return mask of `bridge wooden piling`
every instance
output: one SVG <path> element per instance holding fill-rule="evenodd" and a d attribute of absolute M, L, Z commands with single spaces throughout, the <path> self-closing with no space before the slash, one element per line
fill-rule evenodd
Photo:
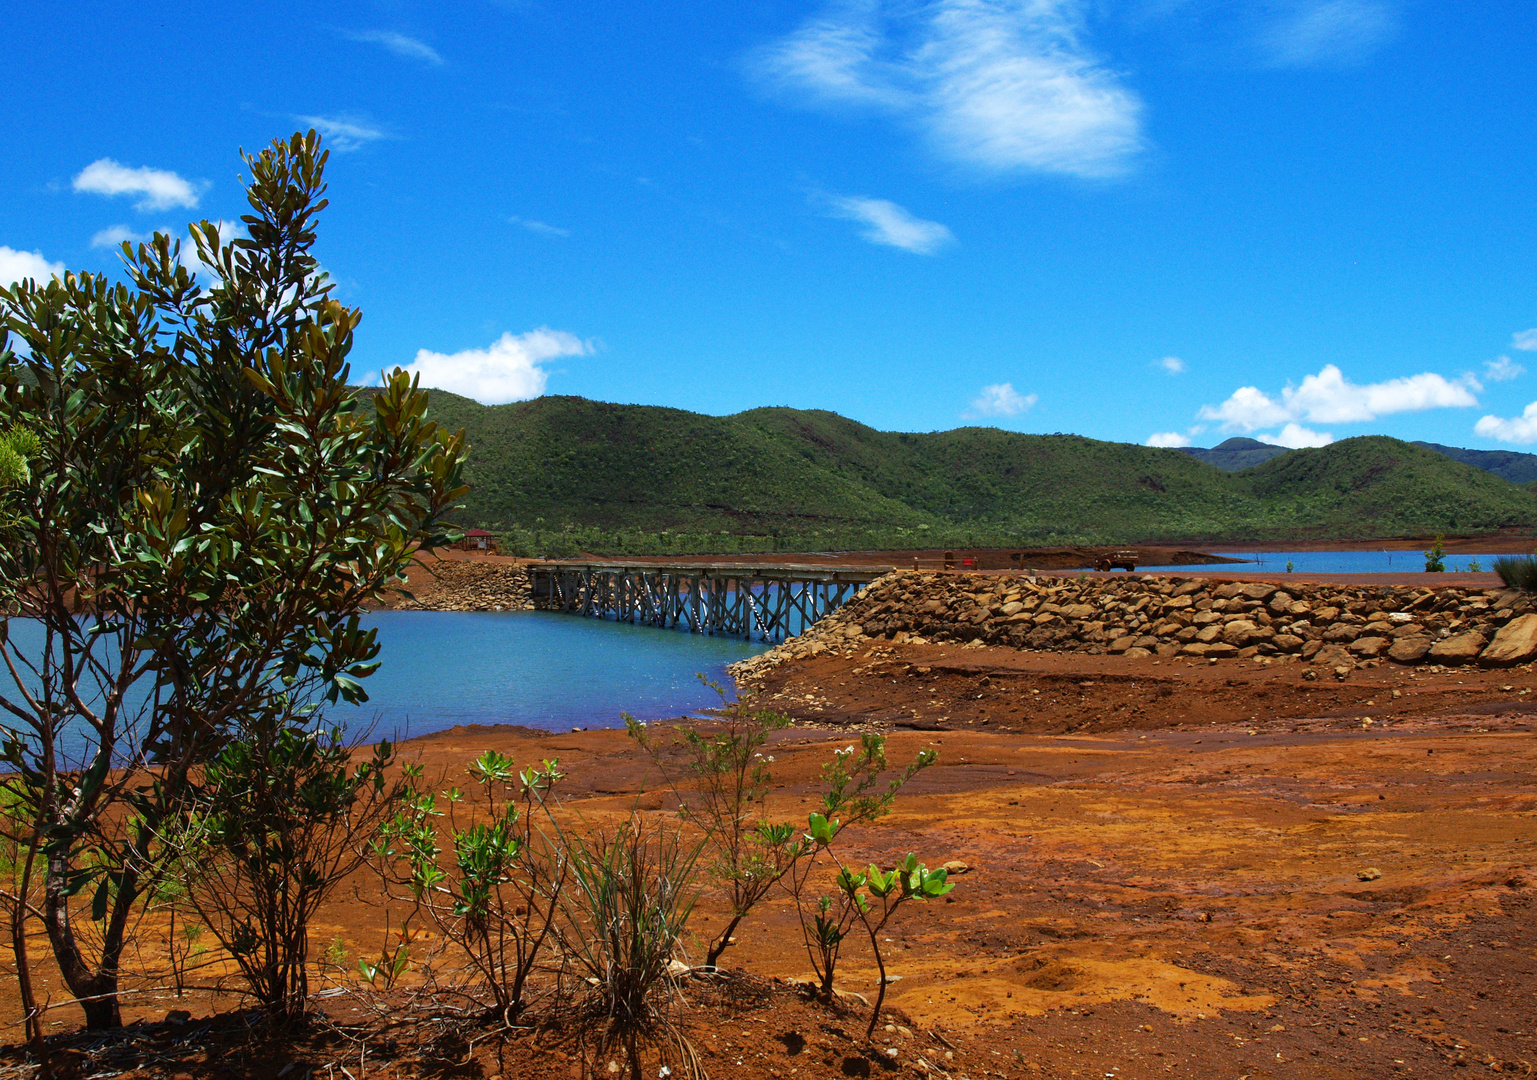
<path fill-rule="evenodd" d="M 848 569 L 811 565 L 769 565 L 714 563 L 663 563 L 571 561 L 535 563 L 528 566 L 535 608 L 668 628 L 686 627 L 692 632 L 776 641 L 800 632 L 853 597 L 860 587 L 891 571 L 883 566 Z"/>

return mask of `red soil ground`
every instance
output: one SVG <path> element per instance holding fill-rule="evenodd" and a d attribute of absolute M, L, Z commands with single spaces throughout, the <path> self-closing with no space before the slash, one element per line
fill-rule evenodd
<path fill-rule="evenodd" d="M 860 727 L 888 730 L 893 763 L 932 745 L 941 762 L 914 780 L 890 817 L 851 836 L 853 857 L 881 862 L 912 849 L 931 864 L 959 858 L 970 866 L 946 901 L 907 907 L 887 932 L 894 983 L 874 1047 L 861 1043 L 867 1011 L 812 1004 L 786 980 L 810 974 L 792 911 L 777 898 L 744 924 L 724 961 L 745 975 L 685 981 L 690 1036 L 714 1080 L 889 1075 L 964 1077 L 1332 1077 L 1465 1075 L 1459 1065 L 1530 1076 L 1537 1061 L 1537 920 L 1537 682 L 1532 672 L 1374 668 L 1307 681 L 1302 665 L 1215 664 L 884 645 L 851 659 L 822 658 L 776 669 L 763 697 L 797 721 L 775 736 L 772 815 L 802 820 L 815 803 L 820 765 Z M 141 1033 L 161 1058 L 136 1076 L 220 1076 L 317 1076 L 368 1076 L 581 1077 L 583 1059 L 569 1038 L 550 1032 L 432 1043 L 420 1029 L 375 1023 L 365 1044 L 322 1033 L 284 1043 L 251 1035 L 242 1023 L 204 1024 L 197 1018 L 238 1005 L 238 998 L 199 990 L 179 999 L 151 979 L 136 985 L 129 1016 L 155 1020 L 184 1007 L 194 1021 Z M 631 809 L 666 815 L 670 805 L 622 732 L 543 734 L 511 729 L 455 729 L 409 745 L 430 774 L 455 773 L 484 748 L 496 748 L 526 762 L 555 755 L 568 772 L 569 803 L 599 821 Z M 349 968 L 381 947 L 387 915 L 372 880 L 364 874 L 325 911 L 313 935 L 317 957 L 331 942 Z M 866 949 L 849 946 L 839 985 L 873 999 L 876 972 Z M 346 996 L 325 1000 L 336 1020 L 358 1022 L 370 999 Z M 164 928 L 151 920 L 141 950 L 149 967 L 164 950 Z M 16 1020 L 15 985 L 0 979 L 0 1017 Z M 54 1032 L 74 1028 L 79 1013 L 67 1006 L 49 1015 Z M 720 910 L 708 903 L 696 917 L 702 932 L 719 923 Z M 56 976 L 44 970 L 45 991 L 60 997 Z M 331 976 L 355 991 L 357 979 L 334 968 Z"/>

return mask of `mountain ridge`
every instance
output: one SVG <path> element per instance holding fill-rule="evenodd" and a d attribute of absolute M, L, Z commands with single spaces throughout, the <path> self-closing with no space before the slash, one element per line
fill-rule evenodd
<path fill-rule="evenodd" d="M 828 411 L 765 407 L 721 417 L 662 407 L 614 404 L 556 395 L 490 407 L 443 391 L 432 391 L 430 414 L 450 428 L 466 427 L 471 447 L 464 521 L 500 531 L 512 547 L 531 553 L 641 553 L 1084 543 L 1417 535 L 1523 526 L 1537 520 L 1537 495 L 1427 448 L 1377 435 L 1345 440 L 1320 449 L 1289 451 L 1240 472 L 1225 471 L 1185 452 L 1064 435 L 1030 435 L 977 426 L 927 433 L 883 432 Z"/>

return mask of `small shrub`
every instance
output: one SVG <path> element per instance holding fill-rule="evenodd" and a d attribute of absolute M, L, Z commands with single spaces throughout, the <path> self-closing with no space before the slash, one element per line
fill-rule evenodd
<path fill-rule="evenodd" d="M 773 826 L 764 819 L 766 797 L 772 785 L 772 756 L 762 752 L 771 733 L 788 725 L 788 717 L 772 711 L 754 709 L 740 698 L 728 704 L 724 690 L 701 675 L 699 679 L 721 696 L 722 706 L 716 726 L 711 731 L 681 730 L 672 748 L 683 751 L 682 777 L 662 745 L 652 738 L 645 725 L 625 714 L 628 734 L 649 754 L 680 803 L 680 815 L 704 830 L 707 871 L 726 891 L 729 910 L 726 924 L 707 942 L 705 966 L 715 967 L 742 921 L 806 851 L 791 826 Z"/>
<path fill-rule="evenodd" d="M 694 1052 L 675 1017 L 676 994 L 671 969 L 698 897 L 695 873 L 703 844 L 687 840 L 679 830 L 664 824 L 647 825 L 637 814 L 611 834 L 600 832 L 588 836 L 562 830 L 561 838 L 571 869 L 571 885 L 560 895 L 565 915 L 565 944 L 569 959 L 585 979 L 586 1015 L 602 1024 L 596 1051 L 600 1059 L 614 1045 L 624 1048 L 631 1080 L 642 1077 L 640 1048 L 646 1042 L 694 1076 L 701 1072 Z"/>
<path fill-rule="evenodd" d="M 386 880 L 409 888 L 413 910 L 427 917 L 445 941 L 461 948 L 490 994 L 501 1019 L 508 1022 L 526 1009 L 525 987 L 554 931 L 560 892 L 566 880 L 567 863 L 536 828 L 535 812 L 544 809 L 562 775 L 555 760 L 546 760 L 541 767 L 518 771 L 513 760 L 495 751 L 486 751 L 469 767 L 477 795 L 469 797 L 454 787 L 443 793 L 446 809 L 439 810 L 437 797 L 420 789 L 421 769 L 409 766 L 405 773 L 412 788 L 405 807 L 383 828 L 378 848 Z M 371 982 L 401 962 L 398 949 L 364 972 Z M 445 867 L 441 841 L 446 840 L 453 856 Z"/>
<path fill-rule="evenodd" d="M 227 745 L 208 764 L 195 788 L 194 809 L 184 833 L 171 839 L 192 875 L 189 901 L 238 965 L 254 996 L 276 1018 L 290 1022 L 303 1016 L 308 996 L 308 927 L 313 914 L 335 887 L 367 860 L 363 846 L 401 796 L 402 786 L 384 779 L 394 754 L 388 741 L 379 742 L 370 759 L 354 766 L 340 730 L 316 731 L 283 719 L 260 724 Z"/>
<path fill-rule="evenodd" d="M 1425 572 L 1430 573 L 1445 572 L 1444 556 L 1445 558 L 1444 538 L 1438 536 L 1433 544 L 1432 548 L 1424 552 L 1425 562 Z"/>
<path fill-rule="evenodd" d="M 1504 556 L 1494 559 L 1493 568 L 1507 587 L 1529 592 L 1537 591 L 1537 554 L 1524 556 Z"/>
<path fill-rule="evenodd" d="M 858 748 L 851 745 L 837 751 L 822 771 L 829 788 L 823 797 L 823 812 L 809 814 L 807 831 L 801 839 L 798 855 L 781 882 L 794 900 L 807 953 L 819 983 L 818 991 L 823 1000 L 832 999 L 835 974 L 843 943 L 856 920 L 863 920 L 869 909 L 859 893 L 869 878 L 849 871 L 834 848 L 841 831 L 856 823 L 872 820 L 889 813 L 899 790 L 915 775 L 938 760 L 936 751 L 923 749 L 912 763 L 888 781 L 884 779 L 887 769 L 884 735 L 864 733 Z M 810 879 L 823 853 L 837 866 L 838 895 L 823 895 L 811 902 Z M 897 896 L 886 918 L 902 898 Z M 882 997 L 885 984 L 882 966 Z M 943 875 L 934 880 L 943 885 Z"/>

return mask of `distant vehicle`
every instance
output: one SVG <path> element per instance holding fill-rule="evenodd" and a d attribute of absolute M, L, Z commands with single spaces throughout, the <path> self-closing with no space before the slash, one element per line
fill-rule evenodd
<path fill-rule="evenodd" d="M 1100 555 L 1095 564 L 1095 569 L 1099 571 L 1111 571 L 1115 569 L 1121 569 L 1127 571 L 1135 571 L 1139 553 L 1132 551 L 1117 551 Z"/>

